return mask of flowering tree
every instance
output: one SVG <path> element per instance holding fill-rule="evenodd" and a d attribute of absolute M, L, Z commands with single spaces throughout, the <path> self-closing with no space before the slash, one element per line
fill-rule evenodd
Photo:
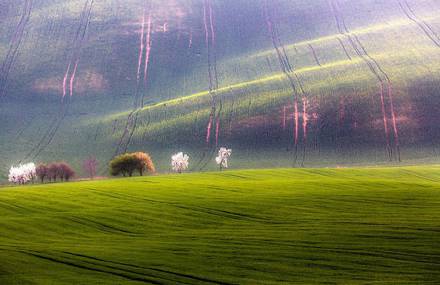
<path fill-rule="evenodd" d="M 92 180 L 96 175 L 97 173 L 98 164 L 98 160 L 95 158 L 97 157 L 89 157 L 89 158 L 83 161 L 83 169 L 88 175 Z"/>
<path fill-rule="evenodd" d="M 189 157 L 188 155 L 183 153 L 183 151 L 172 156 L 171 166 L 172 166 L 173 171 L 180 173 L 181 173 L 185 170 L 188 169 L 189 163 Z"/>
<path fill-rule="evenodd" d="M 64 162 L 62 162 L 57 164 L 58 168 L 57 172 L 59 177 L 60 177 L 61 181 L 68 181 L 73 177 L 75 176 L 75 172 L 72 167 L 68 164 Z"/>
<path fill-rule="evenodd" d="M 135 152 L 137 153 L 133 153 L 133 154 L 137 160 L 137 167 L 136 167 L 138 171 L 140 176 L 143 176 L 144 171 L 151 172 L 149 173 L 153 173 L 156 171 L 155 168 L 154 164 L 149 154 L 148 153 L 140 152 Z"/>
<path fill-rule="evenodd" d="M 22 185 L 34 180 L 36 176 L 36 167 L 34 163 L 27 163 L 29 164 L 20 165 L 17 167 L 12 166 L 9 171 L 9 175 L 8 178 L 9 182 Z"/>
<path fill-rule="evenodd" d="M 220 166 L 220 170 L 222 170 L 224 168 L 228 168 L 228 159 L 231 155 L 232 154 L 232 150 L 224 147 L 219 148 L 218 157 L 216 157 L 216 163 Z"/>
<path fill-rule="evenodd" d="M 50 182 L 51 181 L 56 182 L 58 177 L 62 178 L 61 177 L 60 168 L 58 164 L 59 163 L 50 163 L 47 167 L 47 176 Z"/>
<path fill-rule="evenodd" d="M 47 179 L 49 181 L 56 182 L 58 178 L 62 181 L 68 181 L 73 177 L 75 176 L 75 172 L 71 166 L 67 163 L 65 162 L 62 162 L 58 163 L 51 163 L 47 165 L 39 165 L 37 168 L 37 174 L 44 183 L 44 179 Z"/>
<path fill-rule="evenodd" d="M 39 164 L 36 168 L 36 174 L 40 179 L 41 183 L 44 183 L 44 181 L 48 176 L 48 166 L 45 164 Z"/>

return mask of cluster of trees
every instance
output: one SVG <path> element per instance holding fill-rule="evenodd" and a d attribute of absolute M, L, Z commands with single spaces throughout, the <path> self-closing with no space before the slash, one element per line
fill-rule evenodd
<path fill-rule="evenodd" d="M 140 152 L 136 152 L 134 153 L 129 153 L 123 154 L 114 158 L 110 163 L 110 172 L 112 176 L 116 176 L 123 175 L 124 177 L 128 176 L 131 177 L 137 171 L 141 177 L 145 172 L 155 173 L 155 167 L 153 161 L 148 153 Z"/>
<path fill-rule="evenodd" d="M 189 168 L 189 159 L 190 159 L 189 155 L 182 153 L 184 152 L 179 152 L 171 157 L 171 164 L 172 170 L 178 173 L 181 173 Z M 229 158 L 232 154 L 232 150 L 225 147 L 221 147 L 218 152 L 218 156 L 215 159 L 217 165 L 219 165 L 221 171 L 224 168 L 228 168 L 228 160 Z"/>
<path fill-rule="evenodd" d="M 112 176 L 117 176 L 121 175 L 130 177 L 137 171 L 141 177 L 145 171 L 153 173 L 155 172 L 155 166 L 149 154 L 142 152 L 136 152 L 134 153 L 128 153 L 117 156 L 110 163 L 110 172 Z M 181 173 L 189 168 L 189 162 L 190 158 L 189 155 L 182 152 L 180 152 L 171 156 L 171 164 L 172 170 L 178 173 Z M 228 168 L 228 160 L 232 154 L 232 150 L 225 147 L 221 147 L 218 152 L 218 155 L 215 160 L 216 164 L 221 168 L 219 169 Z"/>
<path fill-rule="evenodd" d="M 18 184 L 22 185 L 31 182 L 33 183 L 37 177 L 38 177 L 42 184 L 46 181 L 51 181 L 56 182 L 58 178 L 61 181 L 68 181 L 75 176 L 75 172 L 72 167 L 68 164 L 64 162 L 59 163 L 41 164 L 37 166 L 33 163 L 29 163 L 22 165 L 16 166 L 12 166 L 9 171 L 9 175 L 8 179 L 11 183 Z"/>
<path fill-rule="evenodd" d="M 15 184 L 19 184 L 22 185 L 28 183 L 32 181 L 33 182 L 36 177 L 36 167 L 34 163 L 30 163 L 26 164 L 17 166 L 12 166 L 9 171 L 8 181 Z"/>
<path fill-rule="evenodd" d="M 29 182 L 33 182 L 38 177 L 41 183 L 47 182 L 68 181 L 75 176 L 75 172 L 71 166 L 65 162 L 40 164 L 36 167 L 34 163 L 30 163 L 11 168 L 9 172 L 9 181 L 16 184 L 25 184 Z M 146 172 L 153 173 L 156 171 L 153 161 L 148 153 L 140 152 L 121 154 L 114 158 L 110 163 L 110 172 L 112 176 L 117 176 L 121 175 L 125 177 L 127 176 L 131 177 L 137 171 L 141 177 Z M 190 157 L 182 152 L 179 152 L 171 157 L 171 164 L 173 171 L 180 173 L 188 169 Z M 82 166 L 84 171 L 92 179 L 97 175 L 98 160 L 94 157 L 90 157 L 84 161 Z M 220 170 L 228 167 L 228 160 L 233 150 L 221 147 L 216 158 L 216 163 L 220 166 Z"/>
<path fill-rule="evenodd" d="M 71 166 L 65 162 L 58 163 L 40 164 L 36 167 L 36 175 L 40 180 L 42 184 L 46 181 L 55 182 L 59 179 L 59 181 L 68 181 L 75 176 L 75 172 Z"/>

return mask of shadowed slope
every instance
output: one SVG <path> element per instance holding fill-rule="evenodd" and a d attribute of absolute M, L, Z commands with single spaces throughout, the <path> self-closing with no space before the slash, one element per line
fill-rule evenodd
<path fill-rule="evenodd" d="M 270 2 L 270 22 L 273 28 L 268 30 L 263 1 L 206 1 L 163 1 L 153 0 L 150 7 L 142 0 L 131 0 L 122 5 L 117 1 L 95 1 L 89 17 L 90 22 L 79 52 L 74 43 L 75 33 L 84 21 L 81 12 L 86 1 L 43 0 L 35 3 L 24 31 L 18 33 L 23 36 L 15 62 L 10 72 L 7 96 L 1 97 L 0 114 L 0 177 L 13 164 L 26 160 L 69 160 L 79 168 L 82 160 L 94 154 L 101 162 L 101 174 L 105 174 L 105 164 L 117 152 L 144 150 L 152 154 L 160 170 L 168 170 L 170 154 L 186 149 L 198 163 L 193 165 L 194 170 L 211 168 L 213 145 L 207 146 L 206 141 L 233 148 L 239 155 L 239 167 L 282 166 L 396 163 L 400 158 L 405 162 L 438 162 L 440 127 L 436 123 L 440 118 L 437 111 L 439 105 L 438 88 L 440 49 L 437 44 L 439 31 L 438 3 L 432 0 L 379 1 L 369 0 L 343 1 L 326 1 L 279 0 Z M 12 32 L 20 22 L 23 7 L 10 1 L 6 5 L 4 24 L 0 28 L 0 58 L 6 57 Z M 60 96 L 71 93 L 68 112 L 60 107 Z M 295 80 L 301 95 L 294 101 L 289 77 Z M 67 72 L 71 55 L 80 53 L 81 57 L 72 62 L 74 72 Z M 136 74 L 147 69 L 148 76 Z"/>

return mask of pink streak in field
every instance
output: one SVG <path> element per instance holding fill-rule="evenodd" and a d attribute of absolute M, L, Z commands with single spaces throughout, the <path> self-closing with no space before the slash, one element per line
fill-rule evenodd
<path fill-rule="evenodd" d="M 283 107 L 283 130 L 287 129 L 286 128 L 286 108 L 288 107 L 284 106 Z"/>
<path fill-rule="evenodd" d="M 307 134 L 308 118 L 307 108 L 308 103 L 306 98 L 303 98 L 303 127 L 304 141 L 308 140 L 307 139 Z"/>
<path fill-rule="evenodd" d="M 219 116 L 218 118 L 217 116 L 216 125 L 216 132 L 215 136 L 216 142 L 216 146 L 218 146 L 219 136 L 220 120 Z"/>
<path fill-rule="evenodd" d="M 152 18 L 151 11 L 148 18 L 147 36 L 146 39 L 146 54 L 145 58 L 144 77 L 144 82 L 146 83 L 148 76 L 148 70 L 150 57 L 151 51 L 151 46 L 152 42 L 151 41 L 152 23 Z"/>
<path fill-rule="evenodd" d="M 71 63 L 69 63 L 69 64 L 66 71 L 63 81 L 63 97 L 62 95 L 63 99 L 66 95 L 67 83 L 67 79 L 70 71 Z"/>
<path fill-rule="evenodd" d="M 141 33 L 140 42 L 140 46 L 138 63 L 137 76 L 137 81 L 139 82 L 140 77 L 140 73 L 142 62 L 144 47 L 144 41 L 145 23 L 145 7 L 144 9 L 142 23 Z"/>
<path fill-rule="evenodd" d="M 207 127 L 206 142 L 208 145 L 210 140 L 211 134 L 211 130 L 213 121 L 213 117 L 211 113 Z"/>
<path fill-rule="evenodd" d="M 163 31 L 165 34 L 168 30 L 168 22 L 165 22 L 163 25 Z"/>
<path fill-rule="evenodd" d="M 294 135 L 295 147 L 298 143 L 299 131 L 299 119 L 298 104 L 297 100 L 295 100 L 294 107 L 294 116 L 295 126 Z"/>
<path fill-rule="evenodd" d="M 189 37 L 189 43 L 188 48 L 191 48 L 193 43 L 193 33 L 191 30 Z"/>
<path fill-rule="evenodd" d="M 381 108 L 383 117 L 384 129 L 385 134 L 386 138 L 386 141 L 388 149 L 390 149 L 389 132 L 388 123 L 386 113 L 385 103 L 384 96 L 384 86 L 382 82 L 380 84 L 380 90 Z"/>
<path fill-rule="evenodd" d="M 74 96 L 73 95 L 74 81 L 76 76 L 76 72 L 78 67 L 79 62 L 79 58 L 78 58 L 75 64 L 73 72 L 70 79 L 70 97 Z"/>
<path fill-rule="evenodd" d="M 392 118 L 393 128 L 395 139 L 395 144 L 398 149 L 397 148 L 398 151 L 399 152 L 400 143 L 399 140 L 399 133 L 398 129 L 396 116 L 394 107 L 393 92 L 391 82 L 388 82 L 388 92 L 390 104 L 391 114 Z M 398 153 L 399 157 L 399 161 L 400 159 L 400 153 L 399 153 Z"/>

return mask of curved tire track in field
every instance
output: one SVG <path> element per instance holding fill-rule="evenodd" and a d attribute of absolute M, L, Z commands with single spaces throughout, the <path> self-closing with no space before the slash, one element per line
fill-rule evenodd
<path fill-rule="evenodd" d="M 34 159 L 36 158 L 51 144 L 68 113 L 70 105 L 71 99 L 73 96 L 73 86 L 79 61 L 81 56 L 81 51 L 91 19 L 91 17 L 94 0 L 86 0 L 80 16 L 80 21 L 73 40 L 72 45 L 73 49 L 62 84 L 63 92 L 58 113 L 51 121 L 46 131 L 39 141 L 25 156 L 22 161 L 30 158 Z M 70 94 L 67 97 L 67 80 L 70 74 L 69 87 Z M 72 67 L 74 65 L 73 71 L 71 71 Z"/>
<path fill-rule="evenodd" d="M 209 94 L 211 98 L 211 109 L 206 126 L 205 143 L 204 149 L 200 158 L 192 168 L 193 169 L 204 170 L 215 153 L 218 142 L 218 138 L 220 130 L 220 118 L 221 110 L 218 111 L 217 93 L 216 93 L 219 87 L 219 81 L 217 67 L 216 28 L 215 17 L 212 2 L 212 0 L 203 0 L 203 24 L 205 44 L 207 52 L 207 59 L 209 90 Z M 215 144 L 211 142 L 213 137 L 215 138 Z M 221 98 L 219 104 L 222 105 L 222 101 Z"/>
<path fill-rule="evenodd" d="M 155 284 L 160 285 L 165 283 L 157 281 L 150 276 L 144 276 L 140 274 L 136 273 L 128 272 L 128 271 L 113 267 L 103 266 L 103 268 L 95 267 L 90 264 L 82 264 L 69 259 L 62 258 L 57 256 L 52 256 L 35 251 L 30 251 L 20 250 L 19 252 L 30 256 L 61 264 L 70 266 L 86 270 L 109 274 L 133 281 L 141 282 L 149 284 Z"/>
<path fill-rule="evenodd" d="M 125 194 L 117 193 L 110 193 L 93 189 L 88 189 L 88 191 L 91 191 L 101 196 L 117 200 L 121 200 L 133 202 L 138 202 L 142 201 L 155 204 L 161 204 L 185 210 L 192 211 L 208 215 L 231 219 L 234 220 L 247 221 L 260 222 L 258 223 L 270 224 L 274 222 L 269 219 L 263 217 L 225 210 L 206 207 L 200 206 L 188 206 L 180 204 L 176 202 L 170 202 L 158 200 L 141 198 L 134 196 Z"/>
<path fill-rule="evenodd" d="M 14 140 L 16 141 L 20 139 L 25 132 L 25 131 L 29 129 L 34 121 L 34 116 L 30 116 L 32 117 L 28 120 L 25 119 L 27 118 L 23 118 L 23 122 L 22 124 L 23 126 L 19 128 Z"/>
<path fill-rule="evenodd" d="M 24 157 L 20 162 L 20 163 L 27 160 L 31 158 L 33 159 L 37 157 L 48 145 L 54 137 L 56 132 L 60 126 L 62 121 L 63 121 L 67 114 L 67 106 L 70 101 L 69 98 L 67 104 L 63 101 L 60 105 L 60 109 L 51 121 L 46 131 L 40 139 L 37 144 L 32 147 L 31 149 Z"/>
<path fill-rule="evenodd" d="M 10 72 L 15 61 L 22 42 L 23 38 L 24 31 L 29 21 L 32 12 L 33 4 L 33 0 L 25 0 L 24 5 L 23 11 L 19 22 L 16 27 L 14 32 L 13 37 L 10 42 L 8 51 L 0 69 L 0 98 L 5 94 L 7 87 L 7 82 L 9 78 Z"/>
<path fill-rule="evenodd" d="M 348 51 L 345 45 L 340 37 L 338 35 L 337 39 L 346 56 L 351 62 L 352 60 L 352 58 L 348 52 Z"/>
<path fill-rule="evenodd" d="M 403 4 L 401 0 L 397 0 L 399 6 L 408 19 L 417 24 L 424 33 L 436 46 L 440 48 L 440 37 L 435 31 L 427 22 L 422 19 L 419 18 L 412 7 L 409 4 L 407 0 L 403 0 Z"/>
<path fill-rule="evenodd" d="M 49 261 L 82 269 L 113 275 L 129 280 L 142 282 L 152 284 L 193 284 L 194 281 L 210 284 L 229 285 L 229 283 L 196 276 L 189 274 L 175 272 L 168 270 L 152 267 L 144 267 L 122 262 L 115 262 L 80 254 L 63 251 L 64 252 L 55 252 L 51 254 L 32 250 L 20 250 L 18 252 Z"/>
<path fill-rule="evenodd" d="M 137 233 L 129 231 L 101 222 L 87 218 L 81 217 L 67 217 L 69 218 L 65 218 L 70 221 L 81 225 L 87 227 L 95 229 L 98 229 L 99 231 L 113 233 L 127 235 L 137 235 Z"/>
<path fill-rule="evenodd" d="M 198 281 L 215 284 L 223 284 L 225 285 L 230 283 L 223 282 L 196 276 L 190 274 L 180 273 L 153 267 L 146 267 L 130 264 L 129 263 L 110 261 L 106 260 L 81 254 L 79 254 L 68 252 L 62 252 L 64 253 L 73 256 L 90 260 L 101 262 L 105 264 L 111 264 L 123 266 L 142 270 L 146 270 L 158 273 L 162 273 L 182 278 L 190 279 L 186 281 Z"/>
<path fill-rule="evenodd" d="M 355 52 L 365 63 L 370 71 L 377 80 L 380 86 L 380 96 L 381 108 L 384 126 L 384 131 L 386 147 L 389 159 L 392 160 L 394 155 L 393 152 L 393 148 L 396 154 L 396 159 L 400 162 L 401 160 L 399 132 L 394 105 L 392 83 L 389 76 L 378 62 L 370 55 L 365 47 L 360 40 L 357 35 L 351 33 L 346 24 L 344 16 L 340 9 L 339 0 L 328 0 L 328 5 L 329 5 L 335 20 L 339 34 L 346 37 Z M 391 137 L 388 125 L 388 112 L 385 104 L 388 103 L 393 133 L 393 138 L 394 144 L 391 148 Z M 388 102 L 385 102 L 385 94 L 387 94 Z"/>
<path fill-rule="evenodd" d="M 223 102 L 224 101 L 220 100 L 219 101 L 220 106 L 218 110 L 217 115 L 214 114 L 214 117 L 210 119 L 211 126 L 211 130 L 215 125 L 215 145 L 206 151 L 207 152 L 206 161 L 203 160 L 205 160 L 203 156 L 198 165 L 202 164 L 199 168 L 200 171 L 204 170 L 211 161 L 211 158 L 214 157 L 216 152 L 219 145 L 219 139 L 220 125 L 223 106 Z"/>
<path fill-rule="evenodd" d="M 293 107 L 294 129 L 293 133 L 294 153 L 294 157 L 293 166 L 297 166 L 298 156 L 300 120 L 299 115 L 299 98 L 302 97 L 302 100 L 306 100 L 308 96 L 303 87 L 301 80 L 290 62 L 289 58 L 285 49 L 285 47 L 281 40 L 279 32 L 274 22 L 270 7 L 268 0 L 265 0 L 263 9 L 267 27 L 272 41 L 273 46 L 277 55 L 282 72 L 286 75 L 293 93 Z M 307 128 L 303 128 L 303 158 L 300 166 L 304 166 L 304 163 L 306 154 L 307 136 Z M 311 48 L 317 64 L 321 65 L 312 46 L 310 44 L 309 48 Z"/>
<path fill-rule="evenodd" d="M 12 202 L 8 201 L 0 201 L 0 208 L 14 212 L 21 214 L 27 214 L 36 212 L 35 210 L 24 207 L 22 205 L 18 205 Z"/>
<path fill-rule="evenodd" d="M 308 46 L 311 51 L 312 54 L 315 61 L 318 66 L 322 66 L 318 57 L 316 51 L 313 46 L 313 45 L 309 43 Z"/>
<path fill-rule="evenodd" d="M 153 31 L 152 12 L 152 1 L 145 0 L 141 27 L 140 44 L 137 69 L 137 78 L 134 99 L 132 111 L 128 115 L 126 124 L 123 132 L 117 144 L 114 156 L 127 152 L 128 149 L 131 143 L 138 124 L 139 114 L 144 106 L 144 93 L 148 86 L 148 79 L 149 65 L 151 56 Z M 141 91 L 141 76 L 144 88 Z M 145 20 L 147 20 L 147 27 L 145 30 Z M 148 9 L 148 18 L 146 15 Z M 145 67 L 142 69 L 142 64 Z"/>

